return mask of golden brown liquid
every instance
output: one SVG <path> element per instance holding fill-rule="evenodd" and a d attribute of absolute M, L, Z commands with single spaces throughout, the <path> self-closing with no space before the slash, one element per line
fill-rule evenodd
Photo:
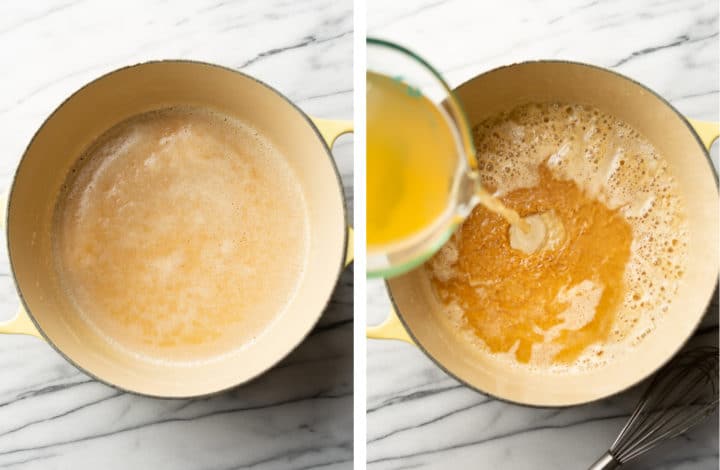
<path fill-rule="evenodd" d="M 67 188 L 55 213 L 54 238 L 55 260 L 65 287 L 86 323 L 113 345 L 133 355 L 153 361 L 206 361 L 250 343 L 267 329 L 292 298 L 304 270 L 308 232 L 305 203 L 301 187 L 283 157 L 253 129 L 229 117 L 201 109 L 169 109 L 138 116 L 116 126 L 93 144 L 67 181 Z"/>
<path fill-rule="evenodd" d="M 526 364 L 530 359 L 532 346 L 544 339 L 539 329 L 548 330 L 562 323 L 561 314 L 572 304 L 558 299 L 559 292 L 588 280 L 604 287 L 591 321 L 571 333 L 566 330 L 554 341 L 562 347 L 554 358 L 559 361 L 572 361 L 590 344 L 608 338 L 624 291 L 623 272 L 630 253 L 632 229 L 622 215 L 585 196 L 574 182 L 556 180 L 546 167 L 540 167 L 540 183 L 532 188 L 516 189 L 500 199 L 503 203 L 514 208 L 523 216 L 554 210 L 566 230 L 566 238 L 562 246 L 552 250 L 541 250 L 529 255 L 511 248 L 508 236 L 509 223 L 483 207 L 478 207 L 464 223 L 459 232 L 457 271 L 460 277 L 447 282 L 435 281 L 441 300 L 461 299 L 468 323 L 493 352 L 508 351 L 515 346 L 517 360 Z M 599 249 L 599 240 L 605 247 Z"/>
<path fill-rule="evenodd" d="M 474 129 L 482 183 L 492 191 L 498 191 L 501 201 L 524 217 L 553 211 L 565 231 L 561 243 L 529 254 L 510 248 L 508 221 L 479 205 L 451 240 L 427 265 L 436 295 L 445 306 L 447 317 L 462 336 L 476 340 L 483 349 L 512 358 L 514 362 L 542 367 L 579 365 L 602 364 L 609 344 L 633 344 L 649 333 L 667 307 L 682 275 L 687 236 L 680 201 L 665 162 L 645 139 L 624 123 L 591 107 L 551 105 L 527 105 L 483 122 Z"/>

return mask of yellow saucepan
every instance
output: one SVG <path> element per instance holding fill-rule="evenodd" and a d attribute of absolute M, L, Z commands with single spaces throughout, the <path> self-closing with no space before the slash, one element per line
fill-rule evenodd
<path fill-rule="evenodd" d="M 221 66 L 189 61 L 157 61 L 126 67 L 103 76 L 80 89 L 57 108 L 36 133 L 21 159 L 8 197 L 6 227 L 10 264 L 22 307 L 16 318 L 0 325 L 0 333 L 28 334 L 44 339 L 69 361 L 93 377 L 127 391 L 162 397 L 189 397 L 212 393 L 242 384 L 269 369 L 299 344 L 315 325 L 329 301 L 341 271 L 352 259 L 352 232 L 347 227 L 343 188 L 330 149 L 337 136 L 352 130 L 351 122 L 312 119 L 280 93 L 248 75 Z M 267 332 L 249 347 L 215 361 L 196 366 L 148 363 L 113 348 L 83 323 L 62 288 L 52 262 L 50 229 L 53 210 L 66 174 L 86 147 L 112 126 L 136 114 L 177 105 L 187 105 L 211 108 L 251 124 L 280 150 L 299 179 L 308 205 L 310 240 L 307 268 L 293 301 Z"/>
<path fill-rule="evenodd" d="M 641 84 L 609 70 L 585 64 L 557 61 L 538 61 L 507 66 L 482 74 L 459 86 L 455 91 L 464 107 L 471 127 L 491 116 L 528 102 L 560 102 L 593 105 L 627 122 L 646 136 L 667 159 L 687 208 L 690 238 L 687 269 L 671 307 L 655 330 L 621 360 L 591 371 L 564 376 L 533 373 L 521 368 L 512 368 L 462 342 L 440 320 L 439 306 L 429 287 L 429 281 L 423 266 L 386 283 L 395 309 L 384 323 L 368 330 L 369 338 L 401 340 L 416 344 L 445 371 L 474 389 L 519 404 L 542 406 L 566 406 L 585 403 L 615 394 L 635 384 L 655 371 L 675 354 L 692 334 L 704 314 L 718 280 L 719 224 L 717 180 L 708 154 L 709 148 L 720 132 L 719 124 L 686 119 L 665 100 Z"/>

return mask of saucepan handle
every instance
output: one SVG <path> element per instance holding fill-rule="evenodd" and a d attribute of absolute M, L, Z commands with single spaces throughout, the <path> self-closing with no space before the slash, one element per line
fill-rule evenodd
<path fill-rule="evenodd" d="M 391 309 L 386 319 L 378 325 L 368 327 L 366 331 L 367 338 L 375 339 L 394 340 L 404 341 L 410 344 L 415 344 L 403 325 L 394 309 Z"/>
<path fill-rule="evenodd" d="M 14 318 L 4 322 L 0 322 L 0 334 L 21 334 L 33 336 L 42 339 L 42 335 L 38 331 L 25 310 L 20 306 Z"/>
<path fill-rule="evenodd" d="M 341 135 L 352 132 L 354 129 L 353 122 L 348 120 L 337 120 L 317 118 L 312 117 L 312 121 L 318 129 L 323 138 L 329 147 L 332 147 L 336 139 Z"/>
<path fill-rule="evenodd" d="M 688 121 L 691 125 L 702 142 L 705 147 L 709 150 L 713 142 L 720 137 L 720 123 L 714 122 L 703 121 L 687 118 Z"/>
<path fill-rule="evenodd" d="M 0 334 L 21 334 L 34 336 L 42 339 L 42 335 L 40 334 L 24 308 L 21 306 L 15 316 L 11 319 L 0 323 Z M 5 229 L 7 207 L 7 198 L 5 194 L 0 197 L 0 228 Z"/>
<path fill-rule="evenodd" d="M 329 148 L 331 148 L 337 138 L 343 134 L 353 132 L 354 129 L 352 121 L 346 120 L 336 120 L 317 118 L 311 118 Z M 354 258 L 354 231 L 350 225 L 347 229 L 348 235 L 348 239 L 346 255 L 345 266 L 351 264 Z"/>

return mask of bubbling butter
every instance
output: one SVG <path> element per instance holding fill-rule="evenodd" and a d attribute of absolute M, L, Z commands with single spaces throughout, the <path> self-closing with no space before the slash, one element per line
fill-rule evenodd
<path fill-rule="evenodd" d="M 688 240 L 684 204 L 667 163 L 647 139 L 624 122 L 591 106 L 552 104 L 528 104 L 482 122 L 473 129 L 481 183 L 532 227 L 528 233 L 510 226 L 507 221 L 479 205 L 449 242 L 426 265 L 433 291 L 444 307 L 441 319 L 465 340 L 513 365 L 545 372 L 565 373 L 600 367 L 621 356 L 652 332 L 667 310 L 684 272 Z"/>
<path fill-rule="evenodd" d="M 91 145 L 69 177 L 54 216 L 53 241 L 55 262 L 64 286 L 83 322 L 117 349 L 147 362 L 189 365 L 213 361 L 247 347 L 268 330 L 293 299 L 304 273 L 309 242 L 308 214 L 302 187 L 285 157 L 254 128 L 231 117 L 208 110 L 188 107 L 161 110 L 136 116 L 115 126 Z"/>

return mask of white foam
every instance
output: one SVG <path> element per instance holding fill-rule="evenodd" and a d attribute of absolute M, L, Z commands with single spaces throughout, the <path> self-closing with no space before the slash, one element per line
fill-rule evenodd
<path fill-rule="evenodd" d="M 458 255 L 459 255 L 456 243 L 456 238 L 454 235 L 439 251 L 430 261 L 432 268 L 435 277 L 442 282 L 446 282 L 453 278 L 456 274 L 453 268 L 458 259 Z"/>

